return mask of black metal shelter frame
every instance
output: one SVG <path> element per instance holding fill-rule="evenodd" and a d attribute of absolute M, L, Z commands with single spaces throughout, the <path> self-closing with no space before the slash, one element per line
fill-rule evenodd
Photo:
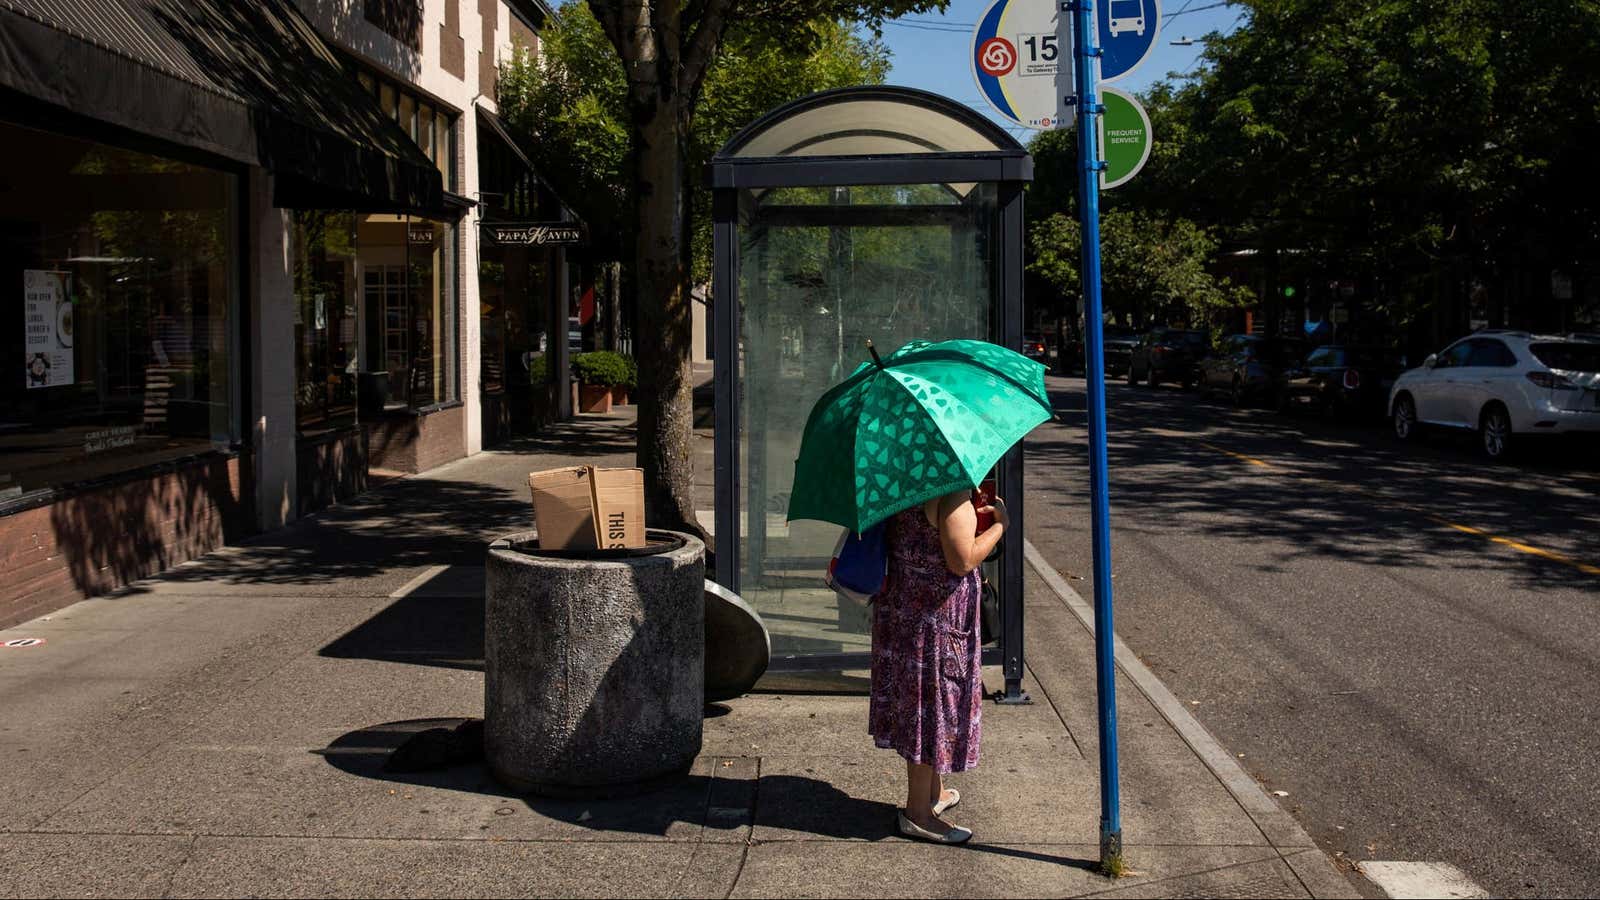
<path fill-rule="evenodd" d="M 1032 158 L 1007 132 L 966 106 L 936 94 L 900 87 L 859 87 L 818 93 L 770 112 L 730 140 L 710 163 L 714 226 L 715 499 L 716 581 L 737 593 L 740 589 L 742 477 L 740 455 L 740 396 L 741 301 L 739 290 L 741 216 L 762 215 L 741 206 L 741 192 L 786 188 L 847 188 L 853 186 L 931 185 L 962 186 L 968 199 L 979 194 L 972 186 L 992 184 L 998 212 L 988 237 L 994 276 L 990 291 L 990 341 L 1020 350 L 1023 334 L 1023 196 L 1033 168 Z M 996 569 L 1003 623 L 998 648 L 984 648 L 984 664 L 1002 664 L 1005 686 L 995 697 L 1002 702 L 1029 702 L 1021 687 L 1023 664 L 1023 575 L 1025 520 L 1022 446 L 1011 449 L 998 468 L 999 491 L 1007 502 L 1013 524 L 1004 541 Z M 955 225 L 961 210 L 949 205 L 780 206 L 770 212 L 786 225 L 838 226 Z M 865 652 L 774 654 L 774 671 L 865 669 L 870 659 Z"/>

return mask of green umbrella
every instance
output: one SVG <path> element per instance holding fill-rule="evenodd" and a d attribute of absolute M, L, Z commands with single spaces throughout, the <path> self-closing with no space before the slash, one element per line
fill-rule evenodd
<path fill-rule="evenodd" d="M 935 343 L 915 340 L 886 358 L 863 363 L 842 383 L 829 390 L 814 406 L 805 428 L 797 461 L 788 518 L 828 521 L 860 532 L 896 513 L 942 495 L 976 486 L 1006 451 L 1037 425 L 1053 417 L 1044 382 L 1044 366 L 1008 349 L 984 341 L 958 340 Z"/>

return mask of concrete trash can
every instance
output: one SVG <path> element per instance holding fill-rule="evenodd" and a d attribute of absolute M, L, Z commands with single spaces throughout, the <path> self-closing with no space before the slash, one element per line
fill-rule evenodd
<path fill-rule="evenodd" d="M 485 756 L 492 774 L 509 788 L 546 796 L 571 797 L 615 796 L 646 789 L 684 773 L 701 750 L 704 697 L 704 544 L 693 536 L 662 530 L 647 530 L 647 547 L 633 550 L 540 551 L 535 531 L 509 535 L 491 543 L 487 558 L 485 612 Z"/>

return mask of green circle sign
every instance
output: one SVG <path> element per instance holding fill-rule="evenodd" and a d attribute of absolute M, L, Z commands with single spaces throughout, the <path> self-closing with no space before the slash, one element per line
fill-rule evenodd
<path fill-rule="evenodd" d="M 1101 86 L 1104 112 L 1100 119 L 1100 143 L 1106 167 L 1101 174 L 1101 189 L 1111 189 L 1126 183 L 1140 171 L 1149 158 L 1152 143 L 1151 126 L 1147 113 L 1134 96 L 1117 88 Z"/>

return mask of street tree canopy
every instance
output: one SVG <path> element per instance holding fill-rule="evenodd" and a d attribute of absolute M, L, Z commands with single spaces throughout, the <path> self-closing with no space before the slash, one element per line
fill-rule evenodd
<path fill-rule="evenodd" d="M 710 268 L 709 207 L 701 177 L 705 162 L 736 131 L 770 109 L 818 90 L 882 82 L 889 68 L 888 50 L 874 35 L 881 17 L 938 6 L 930 3 L 732 3 L 721 0 L 686 7 L 676 4 L 636 7 L 594 0 L 565 4 L 545 32 L 543 53 L 519 55 L 502 73 L 501 110 L 516 128 L 531 137 L 529 149 L 540 169 L 563 189 L 598 239 L 611 238 L 608 250 L 629 261 L 636 334 L 653 335 L 635 344 L 640 360 L 640 464 L 645 470 L 650 519 L 663 526 L 691 527 L 689 443 L 691 413 L 688 377 L 689 279 L 707 280 Z M 869 37 L 856 34 L 859 23 L 867 24 Z"/>
<path fill-rule="evenodd" d="M 625 118 L 631 140 L 627 179 L 631 201 L 632 277 L 637 333 L 652 336 L 637 345 L 640 369 L 638 459 L 645 475 L 647 517 L 660 526 L 700 531 L 694 517 L 691 439 L 693 416 L 690 378 L 693 181 L 689 172 L 694 124 L 710 73 L 732 25 L 758 30 L 774 41 L 801 42 L 817 37 L 803 25 L 820 20 L 863 23 L 875 29 L 883 19 L 945 6 L 941 0 L 590 0 L 586 1 L 621 62 L 626 83 Z"/>

